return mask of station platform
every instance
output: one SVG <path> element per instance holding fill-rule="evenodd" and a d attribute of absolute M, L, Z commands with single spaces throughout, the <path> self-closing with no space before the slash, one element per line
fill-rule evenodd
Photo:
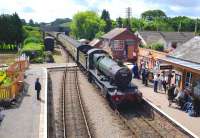
<path fill-rule="evenodd" d="M 70 67 L 74 67 L 78 65 L 75 63 L 47 63 L 45 64 L 32 64 L 31 63 L 30 68 L 39 67 L 43 67 L 48 69 L 55 68 L 61 68 Z"/>
<path fill-rule="evenodd" d="M 47 112 L 47 71 L 45 68 L 37 67 L 32 67 L 34 68 L 29 68 L 26 72 L 26 77 L 24 85 L 25 86 L 19 103 L 17 101 L 17 106 L 12 108 L 3 110 L 2 112 L 5 116 L 3 120 L 0 125 L 0 138 L 47 138 L 47 120 L 46 116 Z M 34 87 L 36 78 L 39 78 L 42 87 L 40 95 L 41 99 L 39 102 L 36 97 L 36 92 Z"/>
<path fill-rule="evenodd" d="M 160 112 L 163 114 L 174 123 L 179 126 L 187 132 L 191 134 L 192 136 L 196 138 L 200 137 L 200 117 L 192 117 L 188 115 L 189 114 L 179 109 L 178 106 L 173 103 L 169 108 L 168 104 L 169 105 L 167 94 L 164 93 L 164 91 L 156 93 L 153 91 L 153 87 L 151 84 L 147 87 L 143 85 L 141 80 L 135 79 L 133 79 L 133 83 L 138 86 L 138 88 L 143 94 L 143 98 L 150 104 Z"/>

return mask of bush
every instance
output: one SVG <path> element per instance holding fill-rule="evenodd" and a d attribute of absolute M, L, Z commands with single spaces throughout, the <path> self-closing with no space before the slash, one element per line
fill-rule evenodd
<path fill-rule="evenodd" d="M 42 36 L 39 28 L 37 27 L 28 26 L 24 26 L 24 29 L 26 33 L 26 37 L 35 37 L 39 39 L 41 42 L 42 40 Z"/>
<path fill-rule="evenodd" d="M 141 44 L 138 46 L 141 48 L 145 48 L 145 45 Z"/>
<path fill-rule="evenodd" d="M 164 45 L 163 44 L 155 43 L 157 44 L 152 44 L 151 47 L 154 51 L 155 50 L 163 52 L 164 50 Z"/>
<path fill-rule="evenodd" d="M 43 57 L 38 57 L 31 59 L 30 62 L 33 63 L 43 63 Z"/>
<path fill-rule="evenodd" d="M 35 43 L 29 43 L 25 45 L 21 51 L 21 54 L 26 54 L 26 56 L 29 56 L 31 62 L 32 59 L 33 61 L 33 59 L 37 61 L 39 59 L 34 59 L 40 57 L 41 58 L 43 58 L 44 54 L 43 56 L 44 49 L 44 45 Z M 41 63 L 40 61 L 39 63 Z"/>
<path fill-rule="evenodd" d="M 24 45 L 28 44 L 29 43 L 40 43 L 41 42 L 40 39 L 39 39 L 35 37 L 29 37 L 24 40 Z"/>

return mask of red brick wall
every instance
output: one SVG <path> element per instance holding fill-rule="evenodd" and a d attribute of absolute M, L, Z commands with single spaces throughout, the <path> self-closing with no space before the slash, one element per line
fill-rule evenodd
<path fill-rule="evenodd" d="M 124 32 L 112 39 L 113 40 L 124 40 L 124 41 L 128 39 L 131 39 L 135 41 L 135 44 L 131 46 L 130 44 L 128 47 L 128 49 L 126 57 L 128 58 L 124 59 L 124 55 L 123 55 L 125 48 L 124 50 L 120 52 L 121 51 L 116 51 L 112 50 L 112 54 L 115 59 L 123 59 L 125 61 L 136 62 L 138 56 L 138 52 L 139 40 L 137 36 L 127 30 L 127 31 Z M 133 51 L 136 55 L 134 58 L 133 53 Z"/>

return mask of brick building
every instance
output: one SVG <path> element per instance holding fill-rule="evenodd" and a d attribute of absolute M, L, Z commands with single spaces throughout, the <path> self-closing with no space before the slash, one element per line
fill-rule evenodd
<path fill-rule="evenodd" d="M 138 48 L 140 41 L 140 40 L 136 35 L 126 28 L 115 28 L 106 34 L 102 36 L 102 46 L 99 47 L 107 51 L 113 58 L 113 59 L 117 60 L 128 61 L 133 63 L 137 61 L 138 53 Z"/>

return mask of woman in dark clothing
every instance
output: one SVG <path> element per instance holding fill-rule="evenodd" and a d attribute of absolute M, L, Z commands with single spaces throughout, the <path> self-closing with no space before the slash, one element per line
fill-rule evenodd
<path fill-rule="evenodd" d="M 140 79 L 139 78 L 138 67 L 137 62 L 134 67 L 134 78 Z"/>
<path fill-rule="evenodd" d="M 149 75 L 149 71 L 146 67 L 145 72 L 145 77 L 144 78 L 145 82 L 145 86 L 148 86 L 148 79 Z"/>
<path fill-rule="evenodd" d="M 167 78 L 164 74 L 162 77 L 162 84 L 165 92 L 166 94 L 167 86 Z"/>
<path fill-rule="evenodd" d="M 142 84 L 145 84 L 145 69 L 143 67 L 141 70 L 142 80 Z"/>
<path fill-rule="evenodd" d="M 174 95 L 175 85 L 173 83 L 172 86 L 169 87 L 168 92 L 168 97 L 169 105 L 170 107 L 173 101 L 174 97 Z"/>

